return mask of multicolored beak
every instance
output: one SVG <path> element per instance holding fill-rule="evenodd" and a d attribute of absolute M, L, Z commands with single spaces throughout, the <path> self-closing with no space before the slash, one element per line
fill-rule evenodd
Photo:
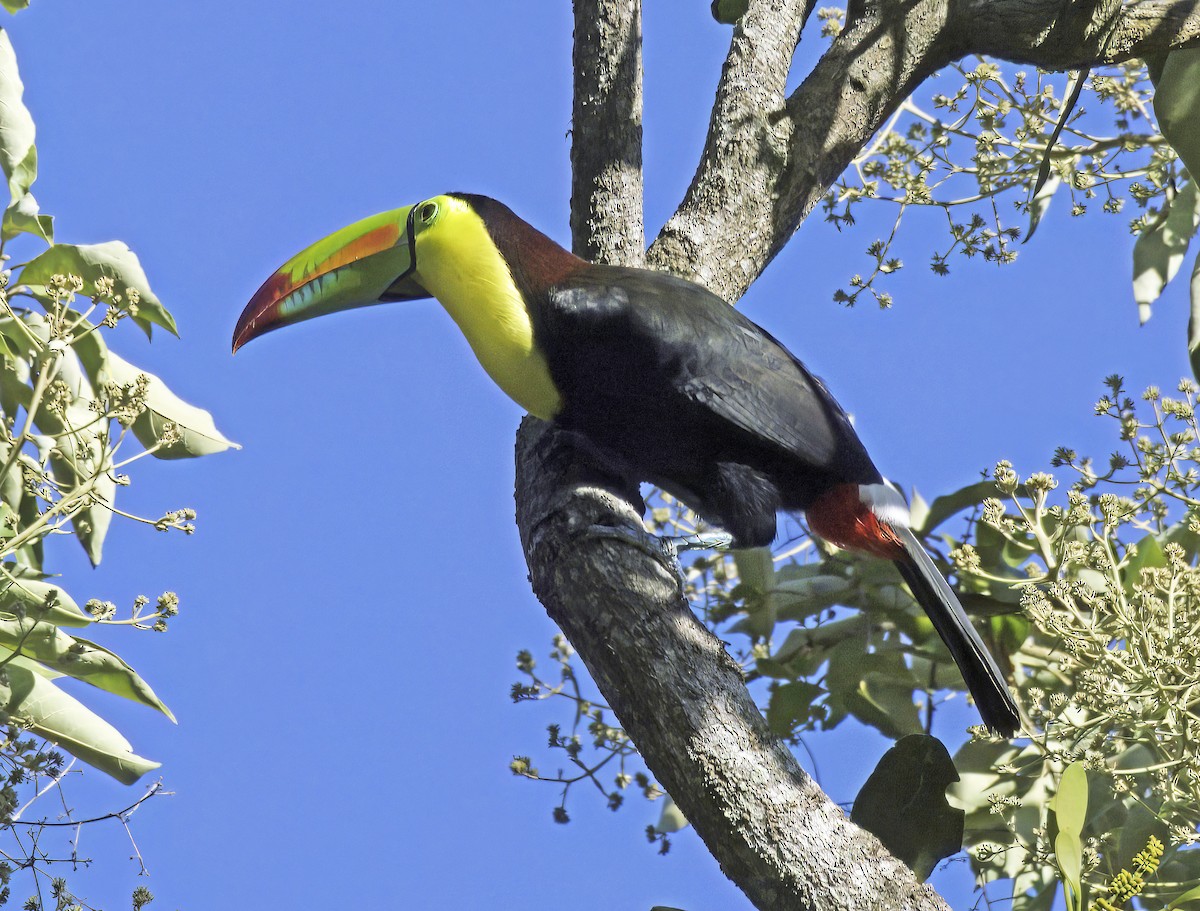
<path fill-rule="evenodd" d="M 430 295 L 415 278 L 413 207 L 409 206 L 371 216 L 344 228 L 310 246 L 289 260 L 264 283 L 252 298 L 238 320 L 233 339 L 234 353 L 249 340 L 277 328 L 332 312 L 386 302 L 426 298 Z"/>

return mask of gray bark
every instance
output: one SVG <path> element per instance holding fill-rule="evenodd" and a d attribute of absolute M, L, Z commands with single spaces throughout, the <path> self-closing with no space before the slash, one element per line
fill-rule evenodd
<path fill-rule="evenodd" d="M 640 0 L 604 4 L 580 0 L 574 4 L 575 36 L 573 53 L 574 81 L 573 123 L 579 124 L 583 134 L 574 134 L 571 150 L 572 179 L 571 229 L 577 254 L 593 262 L 641 265 L 644 255 L 642 141 L 642 73 Z M 603 224 L 590 221 L 594 213 L 604 213 Z"/>
<path fill-rule="evenodd" d="M 517 438 L 517 520 L 535 592 L 574 647 L 653 773 L 675 800 L 725 871 L 759 909 L 946 908 L 939 898 L 826 798 L 767 729 L 736 666 L 688 608 L 671 569 L 632 543 L 588 534 L 594 524 L 641 530 L 637 488 L 607 474 L 552 428 L 529 417 Z M 1115 61 L 1200 41 L 1200 11 L 1195 0 L 1140 0 L 1122 7 L 1116 0 L 908 0 L 855 4 L 851 21 L 795 92 L 785 96 L 785 81 L 813 0 L 752 0 L 747 13 L 734 28 L 698 169 L 684 198 L 645 256 L 650 265 L 698 280 L 732 302 L 743 294 L 870 138 L 921 80 L 948 63 L 975 52 L 1058 70 Z M 576 251 L 596 261 L 638 264 L 642 256 L 640 0 L 575 0 L 576 35 L 573 143 L 572 232 Z"/>

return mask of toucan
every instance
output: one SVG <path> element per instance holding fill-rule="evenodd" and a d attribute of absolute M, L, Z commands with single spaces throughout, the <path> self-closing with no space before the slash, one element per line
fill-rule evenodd
<path fill-rule="evenodd" d="M 435 297 L 457 323 L 484 369 L 527 412 L 573 433 L 622 477 L 652 483 L 678 497 L 704 519 L 729 533 L 736 547 L 767 547 L 775 536 L 778 511 L 804 511 L 811 531 L 827 542 L 893 561 L 953 656 L 988 728 L 1009 737 L 1020 727 L 1019 711 L 1002 674 L 943 576 L 909 527 L 907 504 L 876 468 L 846 415 L 820 379 L 768 332 L 699 284 L 659 271 L 588 263 L 565 249 L 490 197 L 455 192 L 365 218 L 310 246 L 285 263 L 255 293 L 236 324 L 232 349 L 282 326 L 352 307 Z"/>

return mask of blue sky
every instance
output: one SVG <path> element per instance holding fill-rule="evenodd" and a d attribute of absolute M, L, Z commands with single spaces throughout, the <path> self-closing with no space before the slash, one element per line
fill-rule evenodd
<path fill-rule="evenodd" d="M 510 757 L 527 752 L 548 769 L 544 727 L 559 716 L 508 700 L 518 648 L 545 655 L 554 629 L 529 591 L 512 515 L 512 440 L 520 413 L 483 375 L 450 321 L 433 302 L 366 309 L 276 333 L 229 357 L 230 330 L 248 297 L 283 259 L 353 219 L 451 189 L 489 193 L 559 240 L 567 242 L 570 4 L 368 2 L 210 5 L 132 0 L 34 1 L 32 9 L 6 21 L 38 128 L 40 176 L 34 190 L 63 242 L 128 241 L 180 325 L 181 341 L 160 334 L 150 346 L 129 330 L 113 347 L 212 413 L 243 450 L 191 462 L 142 464 L 123 506 L 150 513 L 189 504 L 200 513 L 190 540 L 116 522 L 96 572 L 64 541 L 49 554 L 76 596 L 128 603 L 138 593 L 180 592 L 183 612 L 169 634 L 104 638 L 142 672 L 179 716 L 179 727 L 116 699 L 91 702 L 156 760 L 174 797 L 144 805 L 132 824 L 161 908 L 336 907 L 647 909 L 656 902 L 694 911 L 749 908 L 689 831 L 678 834 L 670 857 L 660 859 L 641 834 L 659 810 L 633 798 L 616 816 L 580 792 L 567 827 L 551 822 L 555 790 L 511 778 Z M 834 305 L 831 293 L 868 264 L 861 251 L 886 228 L 868 223 L 840 236 L 814 217 L 750 292 L 742 306 L 819 372 L 850 411 L 882 471 L 929 494 L 959 487 L 1004 456 L 1026 471 L 1042 469 L 1060 443 L 1103 454 L 1111 442 L 1089 410 L 1108 372 L 1168 387 L 1187 372 L 1182 289 L 1173 289 L 1142 330 L 1130 299 L 1128 218 L 1070 220 L 1059 204 L 1011 269 L 957 262 L 949 279 L 931 275 L 920 221 L 906 239 L 894 310 Z M 729 32 L 695 4 L 646 4 L 647 221 L 651 231 L 670 213 L 690 179 Z M 95 905 L 122 908 L 138 879 L 124 832 L 115 825 L 85 831 L 80 849 L 103 862 L 71 880 Z M 848 802 L 884 744 L 878 737 L 841 735 L 812 742 L 830 795 Z M 140 793 L 91 776 L 72 791 L 83 815 L 117 806 Z M 963 905 L 961 864 L 943 881 Z"/>

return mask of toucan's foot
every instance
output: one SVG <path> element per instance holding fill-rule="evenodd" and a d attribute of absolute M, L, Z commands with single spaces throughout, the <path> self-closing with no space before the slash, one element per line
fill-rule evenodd
<path fill-rule="evenodd" d="M 682 585 L 687 582 L 679 558 L 680 553 L 689 550 L 714 549 L 726 549 L 732 546 L 734 540 L 730 534 L 718 531 L 676 536 L 657 536 L 643 530 L 635 530 L 622 526 L 593 525 L 588 529 L 591 535 L 622 541 L 636 547 L 673 568 Z"/>

